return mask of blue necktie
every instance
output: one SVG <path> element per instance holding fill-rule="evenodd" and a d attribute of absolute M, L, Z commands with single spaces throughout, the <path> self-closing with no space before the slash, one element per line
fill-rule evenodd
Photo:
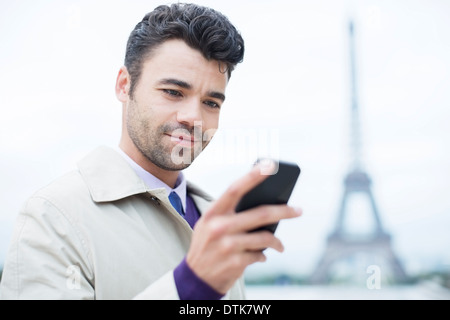
<path fill-rule="evenodd" d="M 169 195 L 169 200 L 172 205 L 178 213 L 182 216 L 184 216 L 184 214 L 181 200 L 177 194 L 176 192 L 172 191 Z"/>

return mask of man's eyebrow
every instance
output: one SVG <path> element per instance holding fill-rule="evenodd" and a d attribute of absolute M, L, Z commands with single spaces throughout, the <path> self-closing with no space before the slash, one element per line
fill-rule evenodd
<path fill-rule="evenodd" d="M 207 95 L 212 98 L 215 98 L 221 100 L 223 103 L 225 100 L 225 95 L 219 92 L 211 91 L 207 93 Z"/>
<path fill-rule="evenodd" d="M 158 84 L 163 85 L 168 85 L 168 84 L 177 86 L 188 90 L 192 89 L 192 85 L 184 81 L 176 79 L 171 78 L 167 78 L 165 79 L 160 79 L 162 80 L 158 81 Z"/>
<path fill-rule="evenodd" d="M 166 78 L 158 81 L 159 86 L 160 85 L 174 85 L 188 90 L 192 89 L 192 85 L 182 80 L 180 80 L 172 78 Z M 207 94 L 209 97 L 218 99 L 222 101 L 225 101 L 225 96 L 223 93 L 215 91 L 209 91 Z"/>

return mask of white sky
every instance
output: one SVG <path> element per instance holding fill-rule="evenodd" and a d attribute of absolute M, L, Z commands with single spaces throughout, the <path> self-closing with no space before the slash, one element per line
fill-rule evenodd
<path fill-rule="evenodd" d="M 393 235 L 395 249 L 411 273 L 439 265 L 450 270 L 450 125 L 450 3 L 444 0 L 348 1 L 256 1 L 196 1 L 226 14 L 241 32 L 246 42 L 246 58 L 233 74 L 227 92 L 227 101 L 222 109 L 221 130 L 215 140 L 187 172 L 189 178 L 216 196 L 248 169 L 258 153 L 274 153 L 283 159 L 297 162 L 302 168 L 302 174 L 290 202 L 304 208 L 304 216 L 296 221 L 283 222 L 277 232 L 287 246 L 284 254 L 269 252 L 269 262 L 252 267 L 250 272 L 277 270 L 307 274 L 312 270 L 321 254 L 327 235 L 333 227 L 343 189 L 342 181 L 349 166 L 349 63 L 347 24 L 350 16 L 355 17 L 359 96 L 363 127 L 364 165 L 374 182 L 373 189 L 384 225 Z M 126 41 L 130 32 L 146 13 L 165 1 L 66 1 L 34 0 L 8 1 L 0 0 L 0 89 L 1 105 L 0 128 L 0 197 L 3 205 L 0 211 L 0 264 L 4 258 L 15 217 L 26 198 L 40 187 L 75 167 L 77 161 L 98 145 L 117 145 L 120 132 L 121 107 L 114 94 L 115 77 L 123 61 Z M 367 228 L 368 220 L 363 214 L 351 216 L 349 228 Z"/>

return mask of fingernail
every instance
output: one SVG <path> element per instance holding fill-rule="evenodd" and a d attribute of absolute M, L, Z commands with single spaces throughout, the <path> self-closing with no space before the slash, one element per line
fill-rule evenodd
<path fill-rule="evenodd" d="M 294 209 L 297 216 L 301 216 L 303 214 L 303 210 L 300 208 L 296 208 Z"/>
<path fill-rule="evenodd" d="M 278 168 L 277 169 L 277 164 L 274 160 L 270 159 L 261 159 L 258 163 L 258 167 L 260 171 L 260 174 L 265 175 L 272 175 L 276 173 Z"/>

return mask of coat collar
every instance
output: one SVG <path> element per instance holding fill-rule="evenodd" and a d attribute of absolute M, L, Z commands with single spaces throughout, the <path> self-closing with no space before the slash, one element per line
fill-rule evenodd
<path fill-rule="evenodd" d="M 144 182 L 134 171 L 121 155 L 111 148 L 102 146 L 93 151 L 78 163 L 78 169 L 88 188 L 92 198 L 96 202 L 109 202 L 119 200 L 136 194 L 149 193 L 163 201 L 168 201 L 168 196 L 165 188 L 152 189 L 148 188 Z M 187 184 L 187 193 L 192 196 L 201 213 L 205 210 L 212 200 L 210 196 L 188 181 Z"/>

